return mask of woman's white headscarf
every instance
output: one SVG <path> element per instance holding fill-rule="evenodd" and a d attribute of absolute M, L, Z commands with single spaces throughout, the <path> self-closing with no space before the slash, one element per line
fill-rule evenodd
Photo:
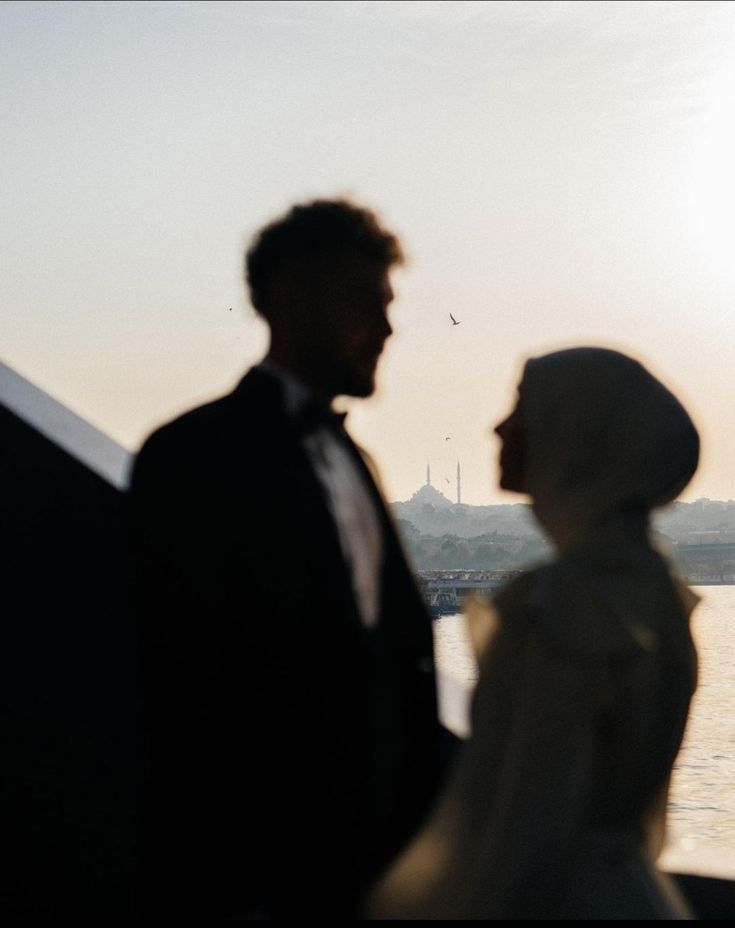
<path fill-rule="evenodd" d="M 526 489 L 536 501 L 553 506 L 555 511 L 595 523 L 614 513 L 649 510 L 675 498 L 696 471 L 700 441 L 692 421 L 678 400 L 638 362 L 620 352 L 599 348 L 576 348 L 553 353 L 527 361 L 520 387 L 520 414 L 524 437 L 524 461 Z"/>

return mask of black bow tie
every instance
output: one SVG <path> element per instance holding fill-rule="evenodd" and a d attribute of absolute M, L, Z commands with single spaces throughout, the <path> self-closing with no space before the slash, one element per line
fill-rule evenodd
<path fill-rule="evenodd" d="M 344 424 L 347 414 L 334 412 L 327 406 L 316 401 L 312 400 L 303 405 L 294 416 L 294 422 L 298 433 L 303 436 L 307 435 L 323 427 L 329 429 L 338 434 L 344 434 Z"/>

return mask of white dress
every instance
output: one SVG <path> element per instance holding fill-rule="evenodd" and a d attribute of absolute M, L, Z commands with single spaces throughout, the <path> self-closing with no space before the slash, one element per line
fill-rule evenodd
<path fill-rule="evenodd" d="M 671 880 L 654 865 L 663 841 L 668 780 L 683 736 L 690 701 L 696 685 L 696 656 L 687 620 L 697 598 L 673 579 L 659 555 L 647 546 L 603 543 L 563 556 L 553 564 L 522 575 L 497 596 L 498 629 L 483 657 L 472 709 L 472 737 L 464 747 L 445 792 L 429 822 L 379 884 L 369 903 L 368 918 L 507 919 L 684 919 L 692 916 Z"/>

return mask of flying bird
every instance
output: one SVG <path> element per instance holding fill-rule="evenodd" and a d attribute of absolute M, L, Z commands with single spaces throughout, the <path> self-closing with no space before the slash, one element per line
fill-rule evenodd
<path fill-rule="evenodd" d="M 449 479 L 445 477 L 445 479 L 446 483 L 450 484 L 450 480 Z"/>
<path fill-rule="evenodd" d="M 457 325 L 461 324 L 461 321 L 457 321 L 451 313 L 449 313 L 452 324 L 456 326 Z"/>
<path fill-rule="evenodd" d="M 445 437 L 445 441 L 451 440 L 451 437 Z"/>
<path fill-rule="evenodd" d="M 230 307 L 228 311 L 232 311 L 232 307 Z"/>

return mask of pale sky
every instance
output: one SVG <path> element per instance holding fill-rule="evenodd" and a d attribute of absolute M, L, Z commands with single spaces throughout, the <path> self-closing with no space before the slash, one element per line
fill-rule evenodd
<path fill-rule="evenodd" d="M 517 502 L 495 488 L 497 444 L 487 431 L 510 406 L 524 358 L 558 347 L 594 343 L 622 349 L 645 361 L 684 400 L 701 429 L 705 449 L 699 476 L 685 497 L 735 498 L 735 4 L 727 2 L 126 2 L 25 2 L 0 4 L 0 153 L 1 359 L 132 450 L 157 423 L 229 388 L 266 350 L 266 331 L 247 303 L 241 272 L 243 249 L 257 228 L 300 199 L 347 194 L 373 208 L 402 238 L 411 262 L 396 278 L 395 335 L 386 348 L 376 397 L 351 404 L 351 432 L 378 460 L 390 499 L 406 499 L 421 485 L 430 460 L 434 486 L 453 495 L 457 457 L 462 461 L 464 503 Z"/>

